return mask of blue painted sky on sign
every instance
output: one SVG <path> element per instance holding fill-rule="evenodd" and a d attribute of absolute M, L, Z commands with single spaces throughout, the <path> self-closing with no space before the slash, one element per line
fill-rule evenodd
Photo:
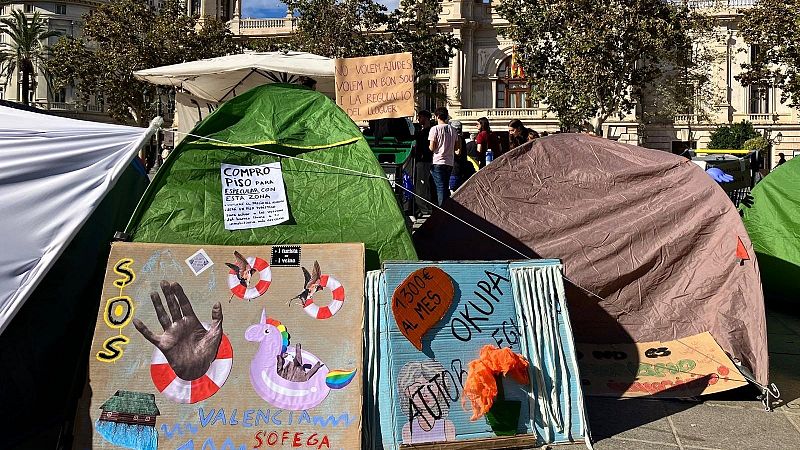
<path fill-rule="evenodd" d="M 273 18 L 284 17 L 286 13 L 286 6 L 281 0 L 243 0 L 242 5 L 242 17 L 259 18 Z M 400 0 L 376 0 L 380 3 L 386 6 L 390 11 L 396 9 Z"/>

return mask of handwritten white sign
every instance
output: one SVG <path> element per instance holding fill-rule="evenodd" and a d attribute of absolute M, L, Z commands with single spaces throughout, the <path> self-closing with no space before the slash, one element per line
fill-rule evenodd
<path fill-rule="evenodd" d="M 264 227 L 279 224 L 289 219 L 288 204 L 286 197 L 280 162 L 255 166 L 244 166 L 221 164 L 221 173 L 224 219 L 225 229 L 230 230 L 248 229 Z"/>

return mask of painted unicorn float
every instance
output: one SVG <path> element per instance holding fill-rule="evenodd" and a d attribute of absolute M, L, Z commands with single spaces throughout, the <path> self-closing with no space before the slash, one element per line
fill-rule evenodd
<path fill-rule="evenodd" d="M 249 326 L 244 335 L 248 341 L 261 343 L 251 363 L 250 376 L 253 387 L 260 397 L 275 407 L 292 410 L 307 410 L 319 405 L 326 397 L 331 389 L 343 389 L 354 379 L 356 371 L 329 370 L 321 360 L 313 354 L 302 349 L 298 343 L 293 350 L 289 348 L 289 332 L 280 321 L 268 317 L 263 309 L 260 323 Z"/>

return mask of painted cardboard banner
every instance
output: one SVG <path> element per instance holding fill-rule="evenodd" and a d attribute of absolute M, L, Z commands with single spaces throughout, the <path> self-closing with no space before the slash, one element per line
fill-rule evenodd
<path fill-rule="evenodd" d="M 597 395 L 631 397 L 649 396 L 679 398 L 719 392 L 739 387 L 748 383 L 709 333 L 705 332 L 674 341 L 627 344 L 576 344 L 584 390 L 589 395 Z"/>
<path fill-rule="evenodd" d="M 279 224 L 289 220 L 289 211 L 280 162 L 251 166 L 244 166 L 225 164 L 221 164 L 222 201 L 224 216 L 224 225 L 226 230 L 234 230 L 258 228 Z"/>
<path fill-rule="evenodd" d="M 400 331 L 418 350 L 422 350 L 422 337 L 428 330 L 441 320 L 451 306 L 454 293 L 453 283 L 444 271 L 436 267 L 424 267 L 413 272 L 396 288 L 392 297 L 392 311 Z"/>
<path fill-rule="evenodd" d="M 297 245 L 300 266 L 278 267 L 270 266 L 271 246 L 212 246 L 117 243 L 112 246 L 91 352 L 89 386 L 79 409 L 75 448 L 194 449 L 270 449 L 275 448 L 360 449 L 362 394 L 362 342 L 364 263 L 363 244 Z"/>
<path fill-rule="evenodd" d="M 366 433 L 369 448 L 398 449 L 408 444 L 452 443 L 473 440 L 488 440 L 482 443 L 473 443 L 470 448 L 500 448 L 497 439 L 506 439 L 506 448 L 530 448 L 548 443 L 584 441 L 586 425 L 571 332 L 564 297 L 558 297 L 556 286 L 562 286 L 558 260 L 515 262 L 450 262 L 386 263 L 380 278 L 381 290 L 372 289 L 368 280 L 366 366 L 367 376 L 376 383 L 372 393 L 367 393 Z M 420 271 L 435 268 L 446 274 L 453 284 L 453 302 L 440 320 L 422 336 L 422 352 L 401 333 L 401 322 L 393 315 L 392 297 Z M 485 418 L 471 421 L 472 409 L 462 403 L 470 362 L 478 358 L 481 348 L 487 345 L 510 349 L 531 361 L 531 385 L 524 386 L 508 377 L 502 378 L 502 395 L 495 399 L 495 406 Z M 519 269 L 551 274 L 522 286 L 514 272 Z M 535 306 L 525 297 L 514 295 L 518 291 L 532 292 L 537 301 Z M 531 330 L 543 330 L 547 333 L 533 337 Z M 528 302 L 529 308 L 522 308 L 522 302 Z"/>
<path fill-rule="evenodd" d="M 414 72 L 411 52 L 367 57 L 336 59 L 335 68 L 336 102 L 354 121 L 390 118 L 410 117 L 414 115 Z"/>

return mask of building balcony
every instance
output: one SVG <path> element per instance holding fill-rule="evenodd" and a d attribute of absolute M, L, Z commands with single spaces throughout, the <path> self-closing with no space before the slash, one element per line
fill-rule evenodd
<path fill-rule="evenodd" d="M 694 114 L 678 114 L 674 116 L 674 122 L 678 124 L 695 123 L 697 123 L 697 116 Z"/>
<path fill-rule="evenodd" d="M 684 4 L 691 9 L 734 9 L 753 6 L 757 0 L 672 0 L 673 3 Z"/>
<path fill-rule="evenodd" d="M 37 108 L 45 110 L 84 113 L 84 112 L 98 114 L 106 114 L 106 108 L 102 105 L 89 104 L 84 106 L 71 102 L 56 102 L 40 101 L 42 100 L 36 102 L 32 105 Z"/>
<path fill-rule="evenodd" d="M 434 78 L 438 80 L 449 80 L 449 67 L 444 67 L 442 68 L 435 68 L 434 71 Z"/>
<path fill-rule="evenodd" d="M 755 125 L 763 125 L 785 123 L 792 120 L 791 114 L 765 113 L 737 113 L 733 115 L 733 122 L 740 122 L 743 120 L 749 121 Z"/>
<path fill-rule="evenodd" d="M 455 119 L 463 121 L 474 121 L 481 117 L 486 117 L 491 120 L 511 119 L 531 120 L 557 119 L 555 113 L 548 112 L 548 108 L 538 107 L 532 108 L 503 108 L 481 109 L 457 109 L 450 112 Z"/>
<path fill-rule="evenodd" d="M 263 19 L 245 18 L 235 18 L 228 23 L 232 32 L 237 35 L 252 37 L 271 36 L 287 36 L 291 34 L 296 24 L 296 19 L 288 17 L 282 18 Z"/>

